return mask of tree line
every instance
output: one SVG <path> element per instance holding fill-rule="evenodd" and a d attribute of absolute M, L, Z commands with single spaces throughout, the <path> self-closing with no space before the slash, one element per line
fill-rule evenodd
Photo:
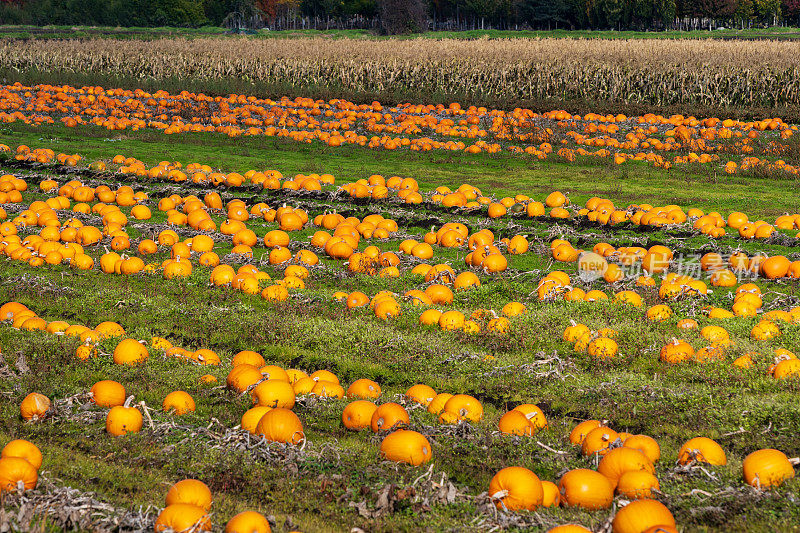
<path fill-rule="evenodd" d="M 86 25 L 136 27 L 172 26 L 177 27 L 225 26 L 235 28 L 336 28 L 359 27 L 380 29 L 389 33 L 452 29 L 585 29 L 644 30 L 713 28 L 720 26 L 747 27 L 753 25 L 800 24 L 800 0 L 199 0 L 0 0 L 0 24 L 65 25 Z"/>

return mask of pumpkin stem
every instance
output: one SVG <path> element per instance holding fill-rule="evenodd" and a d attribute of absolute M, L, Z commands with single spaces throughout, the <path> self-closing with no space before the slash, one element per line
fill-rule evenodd
<path fill-rule="evenodd" d="M 130 395 L 126 400 L 123 405 L 123 406 L 127 408 L 131 406 L 130 405 L 134 398 L 134 395 Z"/>
<path fill-rule="evenodd" d="M 139 405 L 147 418 L 151 429 L 154 429 L 154 423 L 149 413 L 149 410 L 146 405 L 144 401 L 140 401 Z"/>
<path fill-rule="evenodd" d="M 794 458 L 790 458 L 789 460 L 790 464 L 791 464 L 794 466 L 800 465 L 800 457 L 796 457 Z"/>
<path fill-rule="evenodd" d="M 490 496 L 491 499 L 501 499 L 509 495 L 509 491 L 505 489 L 504 489 L 495 493 Z"/>

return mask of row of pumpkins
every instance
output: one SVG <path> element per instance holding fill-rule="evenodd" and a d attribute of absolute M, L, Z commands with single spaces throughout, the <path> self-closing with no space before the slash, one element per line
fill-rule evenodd
<path fill-rule="evenodd" d="M 312 244 L 325 246 L 327 252 L 334 250 L 333 257 L 346 258 L 356 254 L 348 263 L 350 270 L 357 272 L 370 272 L 366 264 L 381 264 L 380 275 L 399 276 L 399 271 L 396 266 L 400 259 L 391 252 L 379 253 L 378 248 L 370 247 L 363 253 L 355 254 L 346 238 L 360 235 L 370 235 L 373 230 L 385 231 L 398 229 L 396 223 L 379 215 L 371 215 L 362 221 L 347 219 L 334 213 L 326 213 L 315 218 L 314 222 L 321 227 L 348 229 L 348 236 L 329 235 L 320 231 L 312 237 Z M 465 226 L 457 224 L 446 224 L 438 232 L 426 235 L 423 244 L 408 240 L 401 243 L 400 251 L 421 258 L 429 258 L 434 254 L 428 242 L 449 246 L 468 240 L 473 251 L 465 258 L 468 265 L 482 267 L 485 272 L 502 272 L 509 264 L 498 248 L 491 244 L 494 238 L 489 230 L 482 230 L 469 237 Z M 170 258 L 162 264 L 165 277 L 186 276 L 192 272 L 191 262 L 187 260 L 193 250 L 202 251 L 200 259 L 201 264 L 212 266 L 219 263 L 219 258 L 211 250 L 214 244 L 213 239 L 202 235 L 192 239 L 191 246 L 185 243 L 174 243 Z M 74 244 L 72 248 L 76 251 L 67 252 L 66 245 L 58 250 L 53 249 L 55 244 L 48 242 L 30 242 L 28 237 L 27 244 L 32 244 L 37 251 L 45 244 L 47 249 L 29 259 L 38 263 L 57 263 L 67 258 L 78 268 L 92 268 L 93 260 Z M 579 271 L 603 272 L 604 279 L 611 282 L 621 279 L 621 272 L 616 264 L 608 264 L 605 258 L 618 253 L 609 244 L 602 249 L 603 257 L 596 253 L 582 254 L 579 263 Z M 264 218 L 277 217 L 281 220 L 289 218 L 308 219 L 308 215 L 299 210 L 284 207 L 272 212 L 264 205 L 255 205 L 249 214 L 243 202 L 233 201 L 227 205 L 229 220 L 225 222 L 233 224 L 229 218 L 238 217 L 234 222 L 242 223 L 238 219 L 248 218 L 253 212 L 264 213 Z M 316 263 L 318 259 L 312 251 L 302 251 L 294 258 L 280 246 L 288 244 L 289 236 L 281 230 L 276 230 L 265 236 L 265 244 L 273 247 L 269 257 L 272 264 L 281 264 L 292 258 L 300 262 Z M 135 257 L 125 258 L 114 252 L 108 252 L 101 262 L 102 270 L 129 274 L 144 271 L 151 271 L 141 258 Z M 790 264 L 783 255 L 760 261 L 762 271 L 769 277 L 778 277 L 787 273 L 793 275 L 800 262 Z M 640 256 L 633 250 L 627 250 L 625 257 L 641 257 L 643 264 L 655 271 L 663 271 L 662 267 L 655 269 L 659 258 L 670 259 L 673 252 L 663 247 L 654 248 Z M 271 299 L 286 299 L 289 295 L 285 288 L 302 288 L 302 282 L 295 281 L 294 276 L 264 290 L 262 295 Z M 116 191 L 99 187 L 101 194 L 105 194 L 122 204 L 127 205 L 138 200 L 130 188 L 122 187 Z M 202 205 L 221 207 L 222 203 L 217 193 L 209 193 L 203 202 L 190 198 L 184 209 L 194 204 L 189 213 L 206 213 Z M 528 241 L 522 236 L 517 236 L 504 242 L 510 253 L 524 253 L 528 248 Z M 551 247 L 556 258 L 562 256 L 561 249 L 569 248 L 568 257 L 578 254 L 567 241 L 554 241 Z M 580 289 L 572 288 L 566 298 L 579 299 L 578 292 L 583 293 L 583 299 L 591 300 L 606 297 L 594 290 L 587 294 Z M 724 271 L 711 280 L 714 285 L 730 286 L 735 279 L 730 271 Z M 686 293 L 678 283 L 668 283 L 662 283 L 662 292 L 669 297 Z M 112 241 L 112 246 L 122 250 L 129 246 L 129 240 L 126 235 L 117 234 Z M 4 244 L 4 253 L 19 255 L 23 259 L 26 255 L 23 246 Z M 143 240 L 139 246 L 139 251 L 144 254 L 155 253 L 157 246 L 153 241 Z M 161 200 L 168 204 L 160 207 L 166 209 L 176 204 L 171 196 Z M 432 267 L 418 265 L 415 269 L 427 276 Z M 540 296 L 552 296 L 554 291 L 539 286 Z M 60 233 L 70 232 L 78 235 L 83 228 L 68 227 Z M 251 230 L 241 228 L 234 236 L 245 231 L 250 235 L 248 242 L 256 238 Z M 480 282 L 473 274 L 469 284 L 476 285 Z M 252 282 L 245 285 L 250 290 L 256 290 Z M 52 240 L 58 240 L 60 235 L 47 237 Z M 42 232 L 52 229 L 52 226 L 44 226 Z M 92 240 L 99 240 L 100 235 L 98 231 Z M 644 277 L 643 285 L 653 281 Z M 751 315 L 755 313 L 755 309 L 749 309 Z M 247 247 L 249 243 L 236 245 Z M 80 191 L 78 184 L 71 182 Z M 702 287 L 696 294 L 703 293 Z M 74 220 L 76 227 L 80 222 Z M 72 187 L 69 183 L 63 187 Z M 228 234 L 234 230 L 224 231 Z M 63 197 L 49 199 L 58 200 Z M 38 218 L 44 218 L 38 213 Z"/>
<path fill-rule="evenodd" d="M 333 104 L 303 98 L 278 102 L 242 97 L 221 98 L 215 113 L 187 121 L 180 113 L 193 112 L 197 105 L 207 106 L 206 102 L 198 102 L 193 94 L 171 95 L 164 93 L 155 98 L 126 97 L 126 102 L 138 101 L 136 116 L 120 111 L 121 99 L 104 96 L 74 99 L 62 91 L 80 92 L 84 88 L 6 86 L 0 90 L 0 99 L 6 112 L 0 113 L 4 121 L 13 122 L 19 120 L 31 125 L 54 124 L 57 119 L 67 127 L 90 124 L 113 130 L 152 128 L 169 135 L 184 132 L 215 132 L 233 137 L 255 135 L 287 137 L 299 142 L 321 141 L 333 148 L 349 144 L 391 150 L 406 148 L 413 151 L 456 150 L 471 154 L 507 151 L 516 154 L 528 154 L 545 160 L 554 150 L 550 142 L 553 129 L 563 130 L 565 146 L 555 153 L 572 162 L 577 155 L 611 158 L 617 166 L 628 160 L 644 161 L 664 168 L 687 163 L 722 163 L 717 151 L 734 149 L 742 158 L 741 162 L 729 161 L 722 168 L 730 174 L 759 165 L 794 174 L 797 169 L 781 160 L 753 157 L 754 140 L 764 135 L 783 148 L 797 127 L 772 119 L 750 123 L 737 123 L 729 120 L 661 117 L 650 114 L 609 124 L 597 122 L 599 115 L 572 116 L 569 112 L 554 111 L 540 115 L 530 110 L 515 110 L 510 113 L 495 109 L 474 108 L 469 112 L 454 102 L 449 107 L 412 104 L 386 109 L 379 103 L 358 105 L 340 100 Z M 15 158 L 46 163 L 41 156 L 19 151 Z M 667 158 L 657 153 L 680 150 L 690 153 Z M 77 157 L 66 156 L 66 164 L 77 164 Z M 49 113 L 28 113 L 33 109 L 50 109 Z M 441 142 L 426 135 L 451 137 Z M 131 92 L 119 89 L 108 91 L 120 95 Z M 471 146 L 455 139 L 473 139 Z M 583 147 L 601 147 L 592 153 Z M 432 111 L 408 112 L 412 109 L 427 109 Z M 731 127 L 719 127 L 729 122 Z M 773 155 L 768 149 L 763 155 Z"/>
<path fill-rule="evenodd" d="M 685 214 L 679 206 L 671 205 L 662 207 L 645 204 L 630 206 L 623 208 L 615 207 L 611 200 L 593 197 L 575 214 L 603 223 L 616 223 L 629 220 L 637 224 L 649 224 L 657 226 L 668 224 L 681 224 L 691 218 L 694 228 L 712 236 L 723 236 L 725 226 L 737 231 L 741 238 L 765 238 L 770 236 L 775 228 L 786 230 L 800 229 L 800 213 L 780 215 L 773 225 L 762 220 L 750 221 L 745 213 L 731 212 L 726 219 L 716 212 L 705 213 L 697 208 L 691 208 Z M 552 192 L 543 203 L 536 202 L 524 195 L 504 198 L 495 202 L 483 195 L 479 189 L 468 184 L 464 184 L 454 191 L 445 186 L 437 187 L 431 195 L 431 201 L 441 203 L 446 206 L 467 207 L 486 205 L 488 215 L 493 219 L 510 212 L 526 211 L 529 216 L 543 216 L 545 207 L 554 209 L 550 216 L 557 218 L 565 218 L 571 215 L 565 208 L 569 205 L 569 199 L 559 191 Z M 251 170 L 241 174 L 235 173 L 224 174 L 212 172 L 210 167 L 194 163 L 186 166 L 186 170 L 202 176 L 221 176 L 214 183 L 228 183 L 233 186 L 249 183 L 263 183 L 267 178 L 276 180 L 283 177 L 278 171 L 270 170 L 262 172 Z M 410 178 L 403 179 L 395 176 L 387 180 L 378 174 L 342 187 L 355 197 L 362 197 L 352 192 L 353 187 L 377 187 L 402 193 L 420 194 L 417 182 Z M 317 186 L 306 190 L 319 190 L 320 185 L 333 185 L 334 179 L 330 174 L 321 175 L 297 175 L 289 182 L 298 184 L 285 189 L 300 188 L 310 182 Z M 77 198 L 84 202 L 94 199 L 94 191 L 74 180 L 57 190 L 61 196 L 75 197 L 75 189 L 80 192 Z M 182 174 L 182 164 L 163 161 L 156 167 L 158 172 L 148 174 L 154 176 Z M 112 162 L 127 170 L 133 165 L 144 166 L 141 161 L 119 155 Z M 44 180 L 39 187 L 49 192 L 57 187 L 53 180 Z M 123 196 L 126 202 L 119 205 L 133 205 L 137 202 L 146 200 L 146 195 L 131 202 L 128 190 Z M 114 201 L 105 187 L 101 186 L 101 202 Z M 48 157 L 53 158 L 55 153 L 48 149 L 36 149 Z M 17 153 L 31 153 L 27 146 L 22 145 L 17 148 Z M 105 163 L 99 162 L 92 164 L 104 171 Z M 202 183 L 202 179 L 193 182 Z"/>

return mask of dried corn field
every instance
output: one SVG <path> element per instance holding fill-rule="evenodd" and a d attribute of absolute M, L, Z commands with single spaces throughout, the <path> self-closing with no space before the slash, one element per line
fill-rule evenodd
<path fill-rule="evenodd" d="M 9 79 L 31 70 L 61 74 L 73 74 L 140 81 L 220 82 L 234 79 L 306 90 L 323 88 L 365 94 L 404 94 L 448 96 L 510 102 L 545 100 L 628 103 L 661 106 L 695 105 L 716 107 L 789 108 L 800 105 L 800 42 L 617 40 L 572 40 L 544 39 L 480 40 L 467 41 L 420 39 L 404 41 L 306 38 L 289 40 L 277 39 L 209 38 L 205 39 L 164 39 L 147 42 L 97 39 L 89 41 L 0 41 L 0 68 Z"/>

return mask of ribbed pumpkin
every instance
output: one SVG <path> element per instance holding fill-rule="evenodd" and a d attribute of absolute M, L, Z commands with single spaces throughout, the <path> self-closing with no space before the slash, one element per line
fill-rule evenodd
<path fill-rule="evenodd" d="M 457 416 L 459 420 L 463 419 L 472 422 L 479 422 L 483 416 L 483 406 L 477 399 L 471 396 L 463 394 L 457 394 L 447 400 L 444 406 L 444 411 Z"/>
<path fill-rule="evenodd" d="M 122 405 L 124 404 L 126 397 L 126 391 L 123 385 L 113 380 L 102 380 L 94 384 L 91 389 L 91 394 L 92 400 L 96 405 L 109 408 Z"/>
<path fill-rule="evenodd" d="M 244 364 L 248 364 L 256 368 L 262 368 L 266 363 L 262 355 L 254 351 L 248 350 L 243 350 L 234 355 L 232 363 L 234 367 Z"/>
<path fill-rule="evenodd" d="M 226 383 L 228 387 L 240 393 L 244 392 L 251 386 L 261 381 L 264 377 L 259 370 L 259 369 L 248 364 L 241 364 L 236 366 L 231 370 L 226 379 Z"/>
<path fill-rule="evenodd" d="M 613 500 L 613 487 L 610 481 L 603 475 L 592 470 L 584 469 L 574 469 L 563 475 L 558 484 L 561 495 L 561 503 L 569 506 L 576 506 L 591 510 L 608 508 Z"/>
<path fill-rule="evenodd" d="M 310 394 L 319 397 L 335 398 L 342 399 L 345 395 L 345 391 L 339 383 L 325 380 L 318 380 L 311 389 Z"/>
<path fill-rule="evenodd" d="M 506 509 L 511 511 L 522 510 L 534 510 L 543 502 L 543 490 L 541 481 L 533 472 L 526 468 L 514 466 L 502 469 L 491 480 L 489 486 L 489 495 L 499 509 Z"/>
<path fill-rule="evenodd" d="M 348 404 L 344 409 L 342 415 L 342 423 L 347 429 L 354 430 L 358 430 L 365 429 L 370 427 L 372 417 L 378 407 L 373 402 L 366 400 L 357 400 Z"/>
<path fill-rule="evenodd" d="M 654 474 L 645 470 L 629 470 L 621 475 L 617 483 L 616 492 L 625 497 L 630 499 L 651 498 L 653 490 L 660 490 L 660 485 L 658 480 Z"/>
<path fill-rule="evenodd" d="M 601 426 L 601 422 L 597 420 L 587 420 L 580 423 L 574 428 L 570 434 L 569 439 L 572 444 L 580 446 L 588 433 L 594 429 Z"/>
<path fill-rule="evenodd" d="M 683 465 L 693 461 L 714 465 L 727 465 L 727 459 L 724 451 L 718 443 L 706 437 L 696 437 L 686 442 L 680 449 L 678 455 L 678 462 Z"/>
<path fill-rule="evenodd" d="M 23 400 L 20 405 L 20 413 L 23 419 L 33 421 L 43 418 L 49 409 L 51 404 L 49 398 L 39 393 L 29 393 Z"/>
<path fill-rule="evenodd" d="M 432 387 L 424 384 L 417 384 L 410 387 L 405 394 L 406 398 L 427 407 L 436 395 L 436 393 Z"/>
<path fill-rule="evenodd" d="M 242 415 L 240 427 L 252 434 L 255 434 L 258 423 L 263 416 L 273 408 L 266 406 L 256 405 L 248 410 Z"/>
<path fill-rule="evenodd" d="M 381 456 L 385 459 L 396 462 L 401 462 L 416 466 L 429 462 L 432 458 L 432 450 L 429 441 L 421 434 L 415 431 L 400 429 L 391 433 L 384 438 L 381 444 L 380 450 Z"/>
<path fill-rule="evenodd" d="M 449 393 L 438 393 L 428 405 L 428 412 L 435 415 L 439 415 L 444 409 L 444 407 L 448 400 L 454 396 Z"/>
<path fill-rule="evenodd" d="M 588 456 L 595 454 L 604 455 L 608 452 L 612 444 L 616 442 L 619 437 L 616 431 L 604 426 L 600 426 L 588 432 L 581 444 L 583 455 Z"/>
<path fill-rule="evenodd" d="M 537 430 L 547 428 L 548 424 L 547 420 L 542 410 L 537 406 L 533 404 L 521 404 L 513 409 L 513 411 L 518 411 L 523 413 L 534 426 Z"/>
<path fill-rule="evenodd" d="M 641 499 L 630 503 L 618 511 L 612 523 L 612 529 L 613 533 L 641 533 L 648 530 L 652 527 L 661 525 L 675 527 L 675 521 L 671 512 L 661 503 L 651 499 Z"/>
<path fill-rule="evenodd" d="M 21 486 L 26 490 L 35 488 L 38 480 L 38 476 L 37 469 L 29 462 L 25 459 L 20 457 L 2 457 L 0 460 L 0 495 L 4 492 L 16 492 L 18 487 Z"/>
<path fill-rule="evenodd" d="M 624 440 L 623 447 L 636 449 L 645 454 L 652 463 L 656 463 L 660 458 L 661 454 L 659 445 L 653 438 L 647 435 L 633 435 Z"/>
<path fill-rule="evenodd" d="M 155 529 L 156 533 L 171 531 L 175 533 L 203 531 L 211 531 L 211 523 L 208 515 L 206 511 L 200 507 L 191 504 L 177 503 L 179 504 L 169 505 L 160 513 L 155 522 Z"/>
<path fill-rule="evenodd" d="M 783 452 L 775 449 L 762 449 L 751 453 L 743 460 L 743 473 L 745 481 L 752 486 L 759 488 L 764 488 L 781 485 L 787 479 L 793 478 L 795 475 L 793 465 Z"/>
<path fill-rule="evenodd" d="M 172 485 L 167 493 L 165 502 L 167 506 L 178 504 L 190 504 L 201 508 L 207 511 L 211 508 L 213 498 L 210 490 L 206 484 L 201 481 L 194 479 L 184 479 Z"/>
<path fill-rule="evenodd" d="M 374 399 L 380 397 L 381 393 L 381 388 L 377 383 L 371 380 L 362 378 L 355 381 L 348 387 L 346 394 L 348 398 Z"/>
<path fill-rule="evenodd" d="M 408 426 L 410 419 L 408 413 L 401 405 L 392 402 L 380 405 L 374 412 L 370 420 L 370 426 L 373 432 L 392 430 L 402 425 Z"/>
<path fill-rule="evenodd" d="M 611 450 L 602 458 L 598 465 L 598 472 L 606 476 L 611 482 L 613 487 L 616 488 L 620 477 L 626 472 L 631 471 L 645 471 L 653 474 L 655 470 L 651 462 L 641 451 L 632 448 L 620 447 Z"/>
<path fill-rule="evenodd" d="M 256 435 L 264 436 L 267 441 L 294 444 L 298 444 L 304 441 L 305 437 L 302 424 L 296 414 L 290 410 L 281 407 L 272 409 L 263 416 L 256 426 Z"/>
<path fill-rule="evenodd" d="M 18 439 L 9 442 L 2 450 L 0 457 L 15 457 L 24 459 L 27 461 L 37 470 L 41 467 L 43 457 L 41 452 L 36 445 L 26 440 Z"/>
<path fill-rule="evenodd" d="M 259 513 L 252 511 L 245 511 L 236 515 L 227 522 L 225 529 L 225 533 L 271 533 L 271 528 L 267 519 Z"/>
<path fill-rule="evenodd" d="M 531 436 L 535 433 L 536 429 L 527 417 L 522 412 L 513 410 L 504 414 L 500 419 L 498 423 L 498 428 L 501 433 L 509 435 L 524 436 Z"/>
<path fill-rule="evenodd" d="M 263 405 L 274 408 L 279 407 L 290 409 L 294 407 L 295 403 L 295 392 L 291 384 L 287 381 L 270 379 L 262 382 L 255 386 L 251 392 L 251 396 L 254 403 L 258 405 Z"/>

